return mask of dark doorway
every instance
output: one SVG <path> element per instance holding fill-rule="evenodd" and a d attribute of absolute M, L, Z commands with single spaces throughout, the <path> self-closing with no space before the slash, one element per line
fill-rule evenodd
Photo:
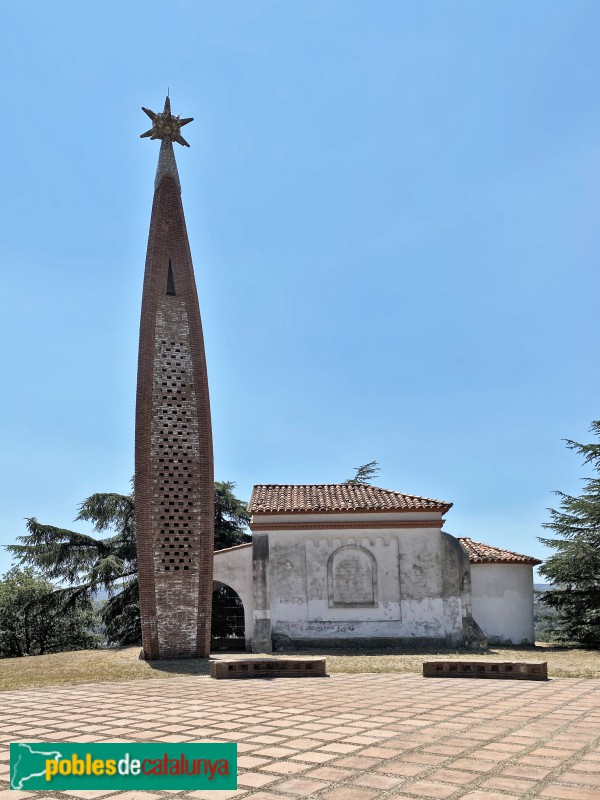
<path fill-rule="evenodd" d="M 243 604 L 239 596 L 231 587 L 215 582 L 212 601 L 211 651 L 236 650 L 245 650 L 245 624 Z"/>

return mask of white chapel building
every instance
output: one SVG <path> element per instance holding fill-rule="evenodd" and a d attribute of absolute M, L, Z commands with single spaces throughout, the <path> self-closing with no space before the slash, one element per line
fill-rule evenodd
<path fill-rule="evenodd" d="M 255 485 L 250 502 L 252 542 L 214 553 L 214 582 L 235 589 L 244 606 L 246 648 L 256 653 L 288 648 L 336 647 L 360 644 L 364 647 L 408 645 L 422 643 L 478 649 L 489 643 L 533 644 L 533 566 L 541 561 L 444 532 L 444 516 L 453 504 L 358 483 L 308 485 Z"/>

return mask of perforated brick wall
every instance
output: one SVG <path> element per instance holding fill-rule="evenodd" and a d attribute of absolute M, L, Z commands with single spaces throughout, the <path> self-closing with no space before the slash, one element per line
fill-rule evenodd
<path fill-rule="evenodd" d="M 200 454 L 195 396 L 193 385 L 193 365 L 191 355 L 187 317 L 183 300 L 169 297 L 166 301 L 160 303 L 156 322 L 153 392 L 155 414 L 152 421 L 151 446 L 152 459 L 158 466 L 158 478 L 153 489 L 153 502 L 158 512 L 155 516 L 156 539 L 161 552 L 161 561 L 158 569 L 166 572 L 189 571 L 193 564 L 193 532 L 197 527 L 197 510 L 199 500 L 193 466 Z M 168 337 L 176 329 L 180 337 L 173 339 Z"/>

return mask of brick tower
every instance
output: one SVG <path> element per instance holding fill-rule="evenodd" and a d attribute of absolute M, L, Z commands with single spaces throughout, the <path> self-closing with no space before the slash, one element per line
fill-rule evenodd
<path fill-rule="evenodd" d="M 147 659 L 207 657 L 209 653 L 213 580 L 214 492 L 212 439 L 206 363 L 198 299 L 181 197 L 181 190 L 172 142 L 189 146 L 180 133 L 181 126 L 193 120 L 172 115 L 168 96 L 162 114 L 143 109 L 153 121 L 153 127 L 141 136 L 161 139 L 148 243 L 142 301 L 138 365 L 135 448 L 135 497 L 137 544 L 143 648 Z"/>

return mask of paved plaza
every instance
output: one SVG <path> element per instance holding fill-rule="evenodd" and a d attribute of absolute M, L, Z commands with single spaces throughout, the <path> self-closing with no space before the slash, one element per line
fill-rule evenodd
<path fill-rule="evenodd" d="M 326 678 L 215 681 L 205 676 L 57 687 L 0 694 L 0 738 L 2 745 L 0 768 L 0 800 L 51 797 L 155 800 L 164 797 L 270 800 L 317 798 L 324 800 L 380 800 L 391 798 L 446 800 L 513 800 L 517 798 L 553 798 L 557 800 L 600 800 L 600 680 L 501 681 L 469 679 L 426 679 L 414 674 L 336 674 Z M 239 743 L 238 791 L 126 792 L 21 792 L 8 790 L 8 742 L 15 741 L 123 741 L 162 742 L 234 741 Z"/>

